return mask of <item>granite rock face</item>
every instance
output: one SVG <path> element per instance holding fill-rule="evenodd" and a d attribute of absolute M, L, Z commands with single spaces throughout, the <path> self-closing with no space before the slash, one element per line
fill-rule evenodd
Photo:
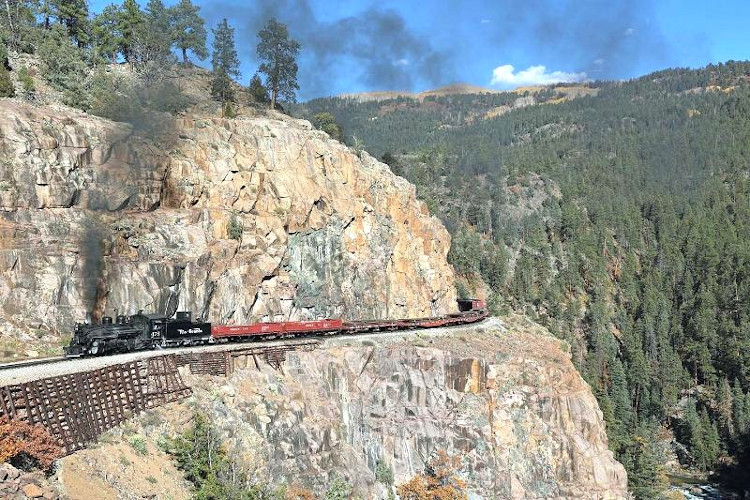
<path fill-rule="evenodd" d="M 627 473 L 609 452 L 602 414 L 590 389 L 572 365 L 567 347 L 537 326 L 527 324 L 505 327 L 494 319 L 488 325 L 419 335 L 387 334 L 360 340 L 331 339 L 315 351 L 289 353 L 282 373 L 248 359 L 244 365 L 241 358 L 229 380 L 186 377 L 203 409 L 223 431 L 230 447 L 241 450 L 237 455 L 256 457 L 248 469 L 257 470 L 277 484 L 300 484 L 321 493 L 334 474 L 346 477 L 363 498 L 387 498 L 386 486 L 376 481 L 375 470 L 379 462 L 391 468 L 398 485 L 423 470 L 426 461 L 440 449 L 461 457 L 463 475 L 474 498 L 627 498 Z"/>
<path fill-rule="evenodd" d="M 91 310 L 96 316 L 135 312 L 139 309 L 170 313 L 182 308 L 216 322 L 239 323 L 250 321 L 331 317 L 358 318 L 413 317 L 454 311 L 453 271 L 445 260 L 451 242 L 447 231 L 416 198 L 414 187 L 365 153 L 358 155 L 305 122 L 279 115 L 224 119 L 189 115 L 170 122 L 168 129 L 156 134 L 61 107 L 36 108 L 11 100 L 1 100 L 0 137 L 0 332 L 4 338 L 51 338 L 69 330 Z"/>

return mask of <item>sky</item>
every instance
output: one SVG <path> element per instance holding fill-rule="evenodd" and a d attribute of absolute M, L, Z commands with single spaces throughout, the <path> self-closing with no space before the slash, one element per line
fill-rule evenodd
<path fill-rule="evenodd" d="M 699 67 L 710 63 L 750 59 L 750 2 L 735 0 L 524 0 L 444 0 L 440 1 L 392 0 L 353 0 L 342 2 L 327 0 L 194 0 L 210 28 L 226 17 L 234 27 L 243 83 L 247 83 L 257 69 L 257 33 L 271 16 L 288 25 L 291 36 L 301 43 L 298 98 L 302 100 L 345 93 L 385 90 L 419 91 L 459 82 L 503 90 L 526 85 L 608 79 L 628 79 L 669 67 Z M 97 13 L 110 1 L 92 0 L 91 9 Z M 209 60 L 196 63 L 209 67 Z M 164 0 L 169 6 L 178 0 Z"/>

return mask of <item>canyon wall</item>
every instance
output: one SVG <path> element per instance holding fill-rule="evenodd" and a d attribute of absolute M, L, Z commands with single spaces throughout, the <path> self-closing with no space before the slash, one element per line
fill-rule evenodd
<path fill-rule="evenodd" d="M 0 100 L 0 336 L 7 352 L 13 338 L 47 345 L 91 312 L 98 316 L 149 310 L 169 314 L 184 309 L 215 322 L 226 323 L 330 317 L 357 318 L 414 317 L 454 312 L 453 271 L 446 261 L 451 237 L 416 197 L 414 187 L 364 152 L 358 154 L 302 121 L 276 113 L 227 119 L 189 114 L 157 124 L 120 124 L 63 107 L 37 107 L 11 100 Z"/>

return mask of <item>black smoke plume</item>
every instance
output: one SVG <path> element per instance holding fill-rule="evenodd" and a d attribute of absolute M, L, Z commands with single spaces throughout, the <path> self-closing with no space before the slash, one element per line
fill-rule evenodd
<path fill-rule="evenodd" d="M 105 234 L 101 224 L 92 216 L 86 219 L 79 247 L 82 261 L 82 297 L 87 311 L 92 312 L 94 316 L 98 316 L 99 301 L 102 297 L 104 252 Z"/>
<path fill-rule="evenodd" d="M 303 44 L 300 59 L 301 98 L 329 95 L 338 91 L 333 84 L 344 74 L 353 75 L 360 85 L 368 90 L 417 90 L 444 85 L 459 80 L 458 65 L 480 53 L 495 52 L 495 60 L 487 70 L 486 83 L 494 66 L 518 63 L 512 59 L 531 60 L 530 65 L 545 65 L 551 70 L 586 73 L 592 79 L 618 79 L 664 67 L 674 61 L 675 50 L 660 29 L 656 4 L 647 0 L 495 0 L 425 2 L 415 6 L 426 19 L 440 20 L 435 29 L 449 31 L 444 37 L 416 33 L 398 12 L 378 7 L 370 7 L 350 17 L 329 21 L 317 17 L 308 0 L 261 0 L 250 2 L 228 1 L 208 2 L 201 9 L 211 27 L 225 16 L 236 29 L 237 46 L 243 60 L 255 61 L 256 34 L 270 17 L 274 17 L 288 25 L 292 36 Z M 681 42 L 708 56 L 705 40 L 682 38 Z M 446 48 L 434 40 L 451 39 Z M 478 39 L 486 45 L 479 48 L 473 45 Z"/>
<path fill-rule="evenodd" d="M 270 18 L 275 18 L 289 26 L 291 36 L 302 44 L 302 52 L 300 58 L 300 81 L 302 97 L 330 95 L 336 76 L 347 72 L 355 75 L 360 84 L 370 90 L 412 90 L 417 87 L 438 86 L 455 78 L 453 52 L 435 48 L 428 37 L 421 36 L 411 31 L 402 17 L 394 11 L 372 7 L 356 15 L 332 21 L 317 19 L 307 0 L 262 0 L 240 4 L 212 2 L 202 8 L 210 26 L 229 14 L 230 23 L 236 26 L 237 47 L 243 60 L 256 60 L 255 48 L 258 42 L 257 33 Z"/>

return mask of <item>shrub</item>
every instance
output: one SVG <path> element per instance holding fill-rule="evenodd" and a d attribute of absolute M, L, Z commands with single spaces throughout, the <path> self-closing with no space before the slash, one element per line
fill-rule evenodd
<path fill-rule="evenodd" d="M 185 478 L 192 483 L 195 489 L 194 498 L 254 498 L 253 494 L 258 493 L 257 488 L 248 488 L 248 481 L 246 476 L 232 460 L 221 442 L 219 434 L 205 415 L 198 413 L 194 415 L 192 426 L 184 433 L 174 440 L 171 453 L 176 460 L 178 468 L 184 471 Z"/>
<path fill-rule="evenodd" d="M 0 60 L 0 97 L 13 97 L 15 93 L 14 87 L 10 77 L 10 73 Z"/>
<path fill-rule="evenodd" d="M 157 479 L 154 476 L 150 475 L 146 477 L 146 479 L 147 481 L 152 484 L 156 484 L 157 483 Z"/>
<path fill-rule="evenodd" d="M 39 467 L 43 470 L 49 470 L 56 459 L 62 456 L 64 451 L 44 427 L 38 424 L 33 426 L 27 422 L 1 417 L 0 422 L 0 462 L 9 462 L 16 467 L 26 470 Z"/>
<path fill-rule="evenodd" d="M 28 68 L 24 67 L 19 68 L 18 74 L 18 78 L 22 85 L 25 93 L 30 94 L 35 93 L 35 83 L 29 72 Z"/>
<path fill-rule="evenodd" d="M 140 455 L 145 455 L 148 453 L 147 450 L 146 441 L 144 437 L 138 434 L 134 434 L 128 438 L 130 444 L 136 452 Z"/>
<path fill-rule="evenodd" d="M 313 116 L 312 121 L 314 127 L 325 132 L 332 138 L 342 142 L 344 138 L 342 128 L 336 123 L 335 118 L 330 112 L 322 112 Z"/>
<path fill-rule="evenodd" d="M 460 466 L 460 457 L 451 457 L 442 450 L 426 464 L 424 472 L 414 477 L 409 481 L 398 486 L 397 490 L 399 497 L 405 500 L 421 500 L 446 499 L 463 500 L 468 498 L 465 492 L 466 483 L 457 476 L 456 472 Z"/>
<path fill-rule="evenodd" d="M 224 116 L 225 118 L 229 118 L 231 119 L 236 117 L 237 116 L 237 112 L 236 111 L 230 102 L 227 102 L 224 107 Z"/>
<path fill-rule="evenodd" d="M 228 228 L 227 227 L 228 234 L 231 239 L 240 240 L 242 236 L 244 228 L 242 222 L 236 215 L 232 215 L 229 221 Z"/>
<path fill-rule="evenodd" d="M 376 481 L 389 486 L 393 485 L 394 481 L 394 476 L 392 468 L 382 461 L 378 461 L 376 465 L 375 474 Z"/>
<path fill-rule="evenodd" d="M 350 497 L 351 491 L 351 487 L 347 481 L 343 478 L 335 474 L 324 497 L 327 500 L 346 500 Z"/>
<path fill-rule="evenodd" d="M 53 88 L 62 92 L 64 103 L 70 106 L 88 110 L 91 105 L 91 97 L 88 87 L 88 76 L 91 70 L 86 63 L 86 51 L 74 44 L 64 27 L 60 25 L 55 25 L 50 30 L 45 30 L 43 38 L 39 44 L 38 53 L 44 64 L 45 69 L 43 75 Z"/>

